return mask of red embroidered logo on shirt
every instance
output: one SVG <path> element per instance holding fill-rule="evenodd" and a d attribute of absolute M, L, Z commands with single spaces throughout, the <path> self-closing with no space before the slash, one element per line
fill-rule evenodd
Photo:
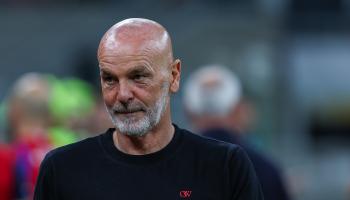
<path fill-rule="evenodd" d="M 179 194 L 181 198 L 189 198 L 191 195 L 192 191 L 188 190 L 183 190 L 182 192 L 181 190 Z"/>

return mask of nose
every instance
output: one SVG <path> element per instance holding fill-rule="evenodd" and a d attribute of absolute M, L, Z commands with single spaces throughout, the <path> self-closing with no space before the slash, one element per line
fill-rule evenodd
<path fill-rule="evenodd" d="M 125 104 L 129 103 L 133 98 L 133 93 L 128 83 L 126 82 L 128 81 L 120 81 L 119 84 L 119 90 L 117 96 L 117 100 L 122 103 Z"/>

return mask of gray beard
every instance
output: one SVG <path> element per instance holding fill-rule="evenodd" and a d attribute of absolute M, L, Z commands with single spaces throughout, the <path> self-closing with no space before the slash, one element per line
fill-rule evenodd
<path fill-rule="evenodd" d="M 168 99 L 169 83 L 165 83 L 162 87 L 162 93 L 160 97 L 156 102 L 154 106 L 149 108 L 143 108 L 145 111 L 145 115 L 140 119 L 136 119 L 132 117 L 123 119 L 118 118 L 114 113 L 116 109 L 112 108 L 110 109 L 106 107 L 110 117 L 115 127 L 119 133 L 130 136 L 139 136 L 137 137 L 143 136 L 155 127 L 159 122 L 165 111 L 168 104 Z M 114 106 L 117 107 L 119 106 Z"/>

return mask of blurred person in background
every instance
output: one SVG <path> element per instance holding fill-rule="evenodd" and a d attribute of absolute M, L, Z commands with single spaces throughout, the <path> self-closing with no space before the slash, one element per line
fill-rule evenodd
<path fill-rule="evenodd" d="M 173 58 L 171 39 L 165 28 L 156 22 L 147 19 L 133 18 L 124 20 L 116 24 L 107 31 L 101 40 L 98 50 L 98 55 L 103 99 L 114 126 L 101 135 L 89 138 L 54 150 L 47 154 L 42 164 L 34 195 L 34 200 L 62 199 L 66 200 L 81 199 L 87 200 L 104 199 L 134 200 L 145 199 L 157 200 L 186 198 L 195 200 L 212 199 L 229 200 L 233 199 L 248 200 L 263 200 L 259 183 L 255 175 L 254 169 L 246 155 L 238 146 L 201 137 L 178 127 L 172 123 L 170 105 L 171 96 L 178 91 L 180 83 L 181 61 Z"/>
<path fill-rule="evenodd" d="M 28 73 L 20 77 L 15 83 L 8 97 L 7 102 L 8 110 L 7 110 L 10 135 L 12 140 L 14 156 L 14 174 L 15 184 L 14 195 L 15 199 L 28 199 L 32 198 L 40 164 L 45 155 L 52 147 L 48 134 L 48 129 L 50 125 L 50 117 L 48 105 L 51 88 L 47 76 L 37 73 Z"/>
<path fill-rule="evenodd" d="M 7 199 L 27 199 L 32 197 L 41 161 L 46 153 L 53 148 L 58 147 L 72 143 L 89 136 L 91 131 L 91 126 L 99 120 L 92 117 L 94 112 L 97 107 L 92 87 L 86 82 L 76 78 L 71 78 L 59 79 L 52 75 L 33 73 L 29 73 L 20 77 L 15 83 L 4 105 L 8 123 L 10 145 L 0 145 L 0 170 L 1 174 L 0 179 L 0 200 Z"/>
<path fill-rule="evenodd" d="M 205 136 L 242 146 L 246 151 L 254 166 L 258 177 L 262 186 L 265 200 L 287 200 L 289 197 L 284 183 L 282 179 L 280 170 L 265 156 L 250 146 L 244 139 L 244 135 L 251 123 L 253 112 L 252 107 L 243 97 L 241 83 L 237 76 L 226 67 L 218 65 L 210 65 L 202 67 L 197 71 L 190 75 L 185 85 L 183 102 L 187 113 L 195 129 Z"/>

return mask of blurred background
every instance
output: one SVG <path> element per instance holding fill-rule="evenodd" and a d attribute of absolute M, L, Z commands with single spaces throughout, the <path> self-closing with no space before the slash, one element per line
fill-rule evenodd
<path fill-rule="evenodd" d="M 131 17 L 140 17 L 152 19 L 166 27 L 172 37 L 175 57 L 182 59 L 182 83 L 186 82 L 190 74 L 201 66 L 212 63 L 217 63 L 228 66 L 239 76 L 243 84 L 245 94 L 254 105 L 255 119 L 248 138 L 257 148 L 271 157 L 282 169 L 291 197 L 296 200 L 337 200 L 350 199 L 350 77 L 350 0 L 202 0 L 152 0 L 148 1 L 124 0 L 0 0 L 0 144 L 0 149 L 13 153 L 10 145 L 22 143 L 21 134 L 15 133 L 11 106 L 9 100 L 15 96 L 13 91 L 18 87 L 16 81 L 30 72 L 26 85 L 38 77 L 45 80 L 47 96 L 46 124 L 40 126 L 50 134 L 55 147 L 103 132 L 109 125 L 100 96 L 99 73 L 96 55 L 97 46 L 101 37 L 108 28 L 120 20 Z M 182 100 L 182 90 L 173 96 L 172 105 L 173 120 L 177 125 L 193 130 L 185 115 Z M 3 161 L 0 165 L 0 179 L 9 180 L 1 169 L 6 167 Z M 8 186 L 0 184 L 0 191 Z"/>

